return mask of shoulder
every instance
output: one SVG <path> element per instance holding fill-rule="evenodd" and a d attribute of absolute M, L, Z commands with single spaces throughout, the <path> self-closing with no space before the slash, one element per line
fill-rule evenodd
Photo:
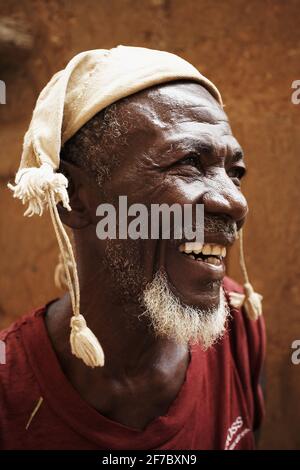
<path fill-rule="evenodd" d="M 24 315 L 5 329 L 0 332 L 0 337 L 2 353 L 1 357 L 0 376 L 1 378 L 7 374 L 9 369 L 13 367 L 17 367 L 18 360 L 24 358 L 24 356 L 21 352 L 23 348 L 21 337 L 22 328 L 26 321 L 26 318 L 30 315 Z"/>
<path fill-rule="evenodd" d="M 230 318 L 228 324 L 228 334 L 232 355 L 239 378 L 248 400 L 249 405 L 252 409 L 253 423 L 254 430 L 259 426 L 264 413 L 264 408 L 262 392 L 260 385 L 260 381 L 265 357 L 266 340 L 264 319 L 262 315 L 255 321 L 249 319 L 243 307 L 234 309 L 231 305 L 230 310 Z M 230 278 L 226 277 L 223 284 L 226 296 L 229 303 L 229 292 L 243 293 L 243 287 Z"/>
<path fill-rule="evenodd" d="M 22 343 L 21 338 L 24 327 L 28 322 L 37 323 L 40 321 L 40 318 L 45 311 L 45 307 L 44 307 L 33 310 L 33 311 L 22 316 L 6 328 L 0 331 L 0 340 L 5 346 L 5 363 L 8 364 L 13 355 L 15 360 L 18 352 L 22 347 Z"/>
<path fill-rule="evenodd" d="M 243 288 L 241 285 L 231 278 L 227 276 L 225 276 L 223 281 L 223 285 L 226 292 L 234 292 L 243 293 Z"/>
<path fill-rule="evenodd" d="M 24 367 L 27 362 L 27 357 L 23 337 L 24 330 L 29 325 L 33 335 L 36 333 L 43 320 L 42 318 L 45 311 L 45 307 L 37 308 L 31 312 L 24 315 L 5 329 L 0 332 L 0 340 L 2 348 L 0 371 L 0 378 L 7 374 L 9 369 L 13 368 L 14 372 L 14 375 L 16 375 L 20 367 Z"/>
<path fill-rule="evenodd" d="M 243 307 L 239 308 L 233 308 L 230 304 L 229 294 L 233 292 L 240 293 L 242 294 L 244 291 L 243 287 L 231 278 L 225 276 L 223 285 L 230 308 L 231 317 L 229 321 L 229 332 L 232 340 L 240 347 L 244 346 L 248 348 L 249 353 L 252 357 L 264 355 L 265 343 L 265 325 L 263 316 L 261 316 L 255 321 L 249 319 L 246 312 Z"/>
<path fill-rule="evenodd" d="M 46 308 L 41 308 L 23 316 L 7 328 L 0 332 L 1 350 L 0 373 L 0 419 L 4 414 L 15 414 L 16 410 L 15 405 L 22 402 L 26 409 L 26 394 L 30 395 L 37 386 L 34 375 L 29 362 L 23 336 L 23 330 L 30 321 L 30 325 L 37 324 L 41 321 L 41 315 Z"/>

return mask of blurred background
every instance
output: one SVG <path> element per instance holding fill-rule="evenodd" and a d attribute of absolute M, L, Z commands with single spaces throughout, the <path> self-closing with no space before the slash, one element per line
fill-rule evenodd
<path fill-rule="evenodd" d="M 243 187 L 251 207 L 245 231 L 246 255 L 250 276 L 256 290 L 264 295 L 264 312 L 267 326 L 268 344 L 266 369 L 267 379 L 267 410 L 260 447 L 264 449 L 300 449 L 300 367 L 291 363 L 291 343 L 300 337 L 300 213 L 299 208 L 300 186 L 300 106 L 292 103 L 292 82 L 300 78 L 300 0 L 103 0 L 49 0 L 0 0 L 0 79 L 6 83 L 6 105 L 0 105 L 0 175 L 1 189 L 0 206 L 1 222 L 0 245 L 0 329 L 32 309 L 61 294 L 54 286 L 53 275 L 58 250 L 49 217 L 26 219 L 22 217 L 24 209 L 19 202 L 13 200 L 6 184 L 13 179 L 19 163 L 22 141 L 38 94 L 53 74 L 64 66 L 71 57 L 80 51 L 97 48 L 110 48 L 120 44 L 162 49 L 178 54 L 194 64 L 204 74 L 211 78 L 221 91 L 234 132 L 244 149 L 249 172 Z M 236 248 L 229 256 L 228 274 L 241 282 Z"/>

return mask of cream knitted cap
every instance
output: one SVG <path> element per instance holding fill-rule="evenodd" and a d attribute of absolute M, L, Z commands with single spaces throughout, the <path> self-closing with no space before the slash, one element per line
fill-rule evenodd
<path fill-rule="evenodd" d="M 40 94 L 35 107 L 29 128 L 24 138 L 23 150 L 20 167 L 15 178 L 15 186 L 8 184 L 9 188 L 14 192 L 14 196 L 29 206 L 23 215 L 31 216 L 35 214 L 42 215 L 45 208 L 49 209 L 58 241 L 73 308 L 73 316 L 71 320 L 71 348 L 73 353 L 91 367 L 104 365 L 104 354 L 98 340 L 87 326 L 84 318 L 80 313 L 80 291 L 76 264 L 71 244 L 59 217 L 56 205 L 60 201 L 66 209 L 71 210 L 67 189 L 68 182 L 64 175 L 57 173 L 60 163 L 60 153 L 62 145 L 69 139 L 88 121 L 97 113 L 118 100 L 154 85 L 182 79 L 192 80 L 201 84 L 214 96 L 218 103 L 222 106 L 221 96 L 216 86 L 189 63 L 176 55 L 167 52 L 135 47 L 119 46 L 110 50 L 93 50 L 80 53 L 73 58 L 64 69 L 55 74 Z"/>

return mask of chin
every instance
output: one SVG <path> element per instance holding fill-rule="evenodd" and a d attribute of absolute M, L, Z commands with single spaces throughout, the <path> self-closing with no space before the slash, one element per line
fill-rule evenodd
<path fill-rule="evenodd" d="M 204 350 L 208 348 L 223 336 L 226 329 L 226 322 L 229 312 L 229 310 L 222 287 L 218 287 L 216 295 L 202 293 L 194 297 L 183 295 L 172 290 L 166 273 L 161 270 L 156 273 L 154 278 L 147 286 L 143 295 L 143 302 L 145 309 L 144 314 L 150 322 L 150 324 L 156 336 L 170 339 L 182 344 L 193 343 L 200 343 Z M 186 298 L 190 298 L 192 303 L 187 303 Z"/>
<path fill-rule="evenodd" d="M 222 281 L 210 281 L 199 286 L 196 292 L 188 289 L 182 289 L 183 286 L 175 287 L 173 283 L 169 279 L 168 273 L 165 273 L 170 291 L 174 294 L 183 305 L 185 305 L 198 308 L 202 311 L 214 309 L 218 308 L 220 303 L 220 293 L 222 286 Z"/>

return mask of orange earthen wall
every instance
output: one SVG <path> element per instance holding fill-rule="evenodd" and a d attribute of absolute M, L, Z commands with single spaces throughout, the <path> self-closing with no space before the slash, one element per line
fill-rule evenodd
<path fill-rule="evenodd" d="M 31 308 L 59 295 L 53 284 L 53 271 L 57 257 L 57 247 L 49 217 L 24 219 L 22 205 L 12 199 L 6 187 L 7 181 L 12 179 L 18 165 L 22 141 L 38 93 L 54 72 L 61 68 L 75 54 L 83 50 L 95 48 L 111 48 L 119 43 L 165 49 L 183 56 L 214 81 L 221 90 L 234 131 L 245 151 L 249 172 L 243 188 L 251 207 L 245 233 L 246 256 L 252 281 L 258 291 L 263 293 L 268 339 L 267 366 L 267 414 L 262 434 L 261 448 L 300 448 L 300 367 L 291 363 L 291 342 L 300 338 L 300 214 L 299 207 L 300 185 L 300 106 L 291 103 L 292 82 L 300 77 L 300 0 L 84 0 L 20 1 L 0 0 L 0 79 L 6 82 L 7 105 L 0 105 L 0 177 L 1 187 L 0 206 L 1 222 L 0 245 L 0 327 L 5 326 Z M 241 281 L 235 247 L 229 259 L 229 274 Z"/>

